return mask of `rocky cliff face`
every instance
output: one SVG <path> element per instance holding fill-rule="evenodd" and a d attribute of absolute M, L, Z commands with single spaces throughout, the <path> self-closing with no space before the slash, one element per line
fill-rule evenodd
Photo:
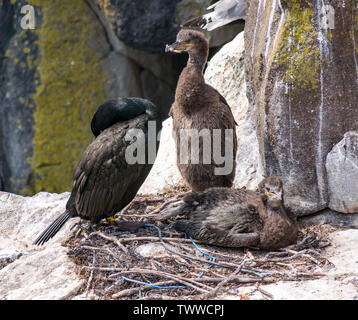
<path fill-rule="evenodd" d="M 358 211 L 358 161 L 358 132 L 351 131 L 345 134 L 343 139 L 337 144 L 336 144 L 328 154 L 326 160 L 326 167 L 328 183 L 329 209 L 345 213 L 357 213 Z"/>
<path fill-rule="evenodd" d="M 286 206 L 299 215 L 315 212 L 328 206 L 329 200 L 327 176 L 325 165 L 327 155 L 335 144 L 339 142 L 347 131 L 358 129 L 358 22 L 358 9 L 354 1 L 344 2 L 338 0 L 309 2 L 292 0 L 283 1 L 269 0 L 267 1 L 248 1 L 245 31 L 245 43 L 248 96 L 259 143 L 259 151 L 266 175 L 278 175 L 283 177 L 286 195 L 285 200 Z"/>
<path fill-rule="evenodd" d="M 48 2 L 39 0 L 30 2 L 35 7 L 36 29 L 22 29 L 20 22 L 23 17 L 20 11 L 26 1 L 4 1 L 1 9 L 6 15 L 6 26 L 0 30 L 0 38 L 4 39 L 4 55 L 0 65 L 3 71 L 2 84 L 0 88 L 1 124 L 1 162 L 4 169 L 4 189 L 19 193 L 29 194 L 45 189 L 57 191 L 70 187 L 73 169 L 84 149 L 91 139 L 88 124 L 95 109 L 109 96 L 124 94 L 139 94 L 138 86 L 132 86 L 129 92 L 111 75 L 114 66 L 109 66 L 116 58 L 110 55 L 111 51 L 102 27 L 92 10 L 82 1 L 74 3 L 69 1 Z M 121 67 L 117 57 L 117 72 L 122 71 L 129 77 L 134 71 L 124 60 Z"/>
<path fill-rule="evenodd" d="M 205 13 L 205 8 L 209 7 L 216 0 L 152 0 L 148 3 L 141 0 L 122 1 L 110 0 L 96 0 L 101 7 L 112 29 L 121 41 L 134 48 L 154 53 L 163 53 L 166 44 L 174 42 L 181 23 Z M 224 27 L 213 32 L 205 32 L 210 41 L 211 47 L 217 47 L 231 40 L 239 31 L 243 30 L 244 24 L 237 23 L 237 24 Z"/>
<path fill-rule="evenodd" d="M 176 8 L 180 0 L 153 0 L 149 2 L 137 1 L 129 1 L 99 0 L 98 2 L 102 7 L 106 15 L 119 39 L 134 48 L 141 49 L 152 52 L 162 52 L 166 44 L 171 43 L 175 38 L 178 31 L 178 23 L 174 24 L 176 12 Z M 148 9 L 151 9 L 151 14 L 148 14 Z"/>
<path fill-rule="evenodd" d="M 71 188 L 73 170 L 85 147 L 92 140 L 89 123 L 95 109 L 107 99 L 120 96 L 136 96 L 150 99 L 157 105 L 165 118 L 173 101 L 177 78 L 186 61 L 185 55 L 164 55 L 165 44 L 173 42 L 182 22 L 204 12 L 211 1 L 187 0 L 157 0 L 146 3 L 142 1 L 82 0 L 77 1 L 4 0 L 0 2 L 0 189 L 21 194 L 33 194 L 42 190 L 53 192 L 63 192 Z M 237 24 L 210 35 L 212 46 L 219 46 L 232 39 L 241 26 Z M 23 29 L 20 24 L 25 15 L 21 10 L 25 5 L 33 5 L 35 16 L 35 29 Z"/>
<path fill-rule="evenodd" d="M 75 263 L 68 257 L 66 247 L 61 246 L 61 242 L 67 239 L 71 233 L 71 228 L 76 219 L 70 222 L 59 232 L 57 241 L 44 248 L 34 247 L 32 243 L 38 233 L 64 210 L 70 193 L 56 194 L 40 193 L 32 197 L 26 197 L 0 192 L 0 300 L 27 299 L 64 299 L 70 295 L 76 293 L 84 281 L 77 275 Z"/>
<path fill-rule="evenodd" d="M 237 170 L 234 185 L 254 189 L 265 175 L 278 175 L 283 177 L 285 188 L 285 206 L 298 215 L 306 215 L 326 208 L 345 213 L 357 212 L 357 196 L 356 187 L 358 159 L 357 152 L 358 137 L 357 132 L 358 118 L 357 43 L 357 24 L 358 10 L 355 6 L 347 5 L 343 7 L 338 3 L 330 3 L 336 12 L 334 29 L 325 29 L 317 15 L 324 8 L 316 2 L 308 5 L 293 1 L 272 1 L 263 2 L 248 1 L 248 14 L 245 31 L 245 46 L 243 35 L 238 35 L 233 41 L 226 45 L 209 61 L 205 74 L 206 81 L 219 90 L 228 101 L 238 123 L 238 137 Z M 154 174 L 149 176 L 143 190 L 158 183 L 162 186 L 166 176 L 177 177 L 172 173 L 175 160 L 170 158 L 165 165 L 154 165 Z M 165 133 L 161 150 L 171 148 Z M 159 151 L 159 160 L 167 158 Z"/>

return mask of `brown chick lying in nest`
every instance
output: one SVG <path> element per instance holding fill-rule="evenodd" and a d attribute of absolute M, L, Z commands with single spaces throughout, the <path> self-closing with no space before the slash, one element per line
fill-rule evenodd
<path fill-rule="evenodd" d="M 259 185 L 259 193 L 245 189 L 211 188 L 199 193 L 193 192 L 184 198 L 184 204 L 175 211 L 178 215 L 186 215 L 187 220 L 177 220 L 173 226 L 177 231 L 184 232 L 189 236 L 208 244 L 227 247 L 252 247 L 264 249 L 277 249 L 295 243 L 297 239 L 297 223 L 287 215 L 283 206 L 283 197 L 282 180 L 278 177 L 271 176 L 263 180 Z"/>

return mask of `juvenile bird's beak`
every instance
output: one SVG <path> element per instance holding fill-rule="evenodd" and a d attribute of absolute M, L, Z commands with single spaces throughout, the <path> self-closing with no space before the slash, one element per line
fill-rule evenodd
<path fill-rule="evenodd" d="M 275 190 L 275 192 L 266 192 L 267 202 L 268 203 L 269 203 L 271 207 L 280 207 L 280 206 L 282 203 L 283 199 L 283 195 L 282 191 Z"/>
<path fill-rule="evenodd" d="M 169 45 L 167 43 L 165 50 L 165 52 L 171 52 L 180 53 L 187 50 L 190 46 L 191 48 L 191 44 L 186 43 L 182 42 L 174 42 L 173 44 Z"/>
<path fill-rule="evenodd" d="M 267 192 L 267 196 L 271 199 L 269 200 L 280 201 L 282 200 L 282 191 L 278 192 Z"/>

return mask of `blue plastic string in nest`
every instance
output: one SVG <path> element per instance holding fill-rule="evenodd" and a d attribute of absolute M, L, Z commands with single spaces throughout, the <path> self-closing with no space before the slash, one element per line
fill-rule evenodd
<path fill-rule="evenodd" d="M 186 288 L 188 287 L 184 285 L 172 286 L 160 286 L 146 282 L 128 278 L 122 275 L 119 276 L 124 280 L 135 283 L 137 284 L 150 286 L 154 288 L 161 289 L 181 289 Z M 214 257 L 200 249 L 191 237 L 190 238 L 190 239 L 195 248 L 201 253 L 206 256 L 210 258 L 212 263 L 208 266 L 205 268 L 207 269 L 211 268 L 215 263 L 215 257 Z M 165 249 L 172 253 L 177 254 L 179 254 L 170 249 L 165 245 L 163 240 L 162 237 L 160 228 L 152 224 L 145 224 L 146 227 L 152 227 L 156 229 L 158 233 L 158 236 Z M 200 278 L 204 275 L 205 271 L 204 271 L 199 274 L 198 278 Z M 185 257 L 189 258 L 193 258 L 192 257 L 185 255 Z"/>

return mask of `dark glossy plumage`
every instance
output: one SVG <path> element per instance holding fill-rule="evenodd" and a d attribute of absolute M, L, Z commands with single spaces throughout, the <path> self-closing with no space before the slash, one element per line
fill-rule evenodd
<path fill-rule="evenodd" d="M 125 207 L 135 196 L 140 187 L 149 173 L 153 163 L 148 163 L 148 156 L 144 164 L 129 164 L 126 159 L 126 149 L 139 140 L 135 137 L 125 138 L 131 129 L 140 130 L 145 134 L 141 144 L 145 144 L 145 150 L 148 151 L 148 121 L 155 121 L 157 132 L 161 129 L 161 118 L 154 105 L 148 100 L 136 98 L 123 98 L 111 100 L 101 105 L 92 120 L 91 127 L 95 135 L 99 133 L 95 140 L 85 150 L 75 170 L 73 178 L 74 182 L 72 192 L 66 206 L 66 211 L 60 216 L 35 240 L 34 244 L 42 244 L 54 236 L 66 221 L 71 217 L 79 216 L 97 223 L 102 218 L 111 216 Z M 118 121 L 112 125 L 113 120 L 105 118 L 112 117 Z M 158 149 L 159 141 L 153 146 Z"/>
<path fill-rule="evenodd" d="M 96 137 L 104 130 L 109 127 L 118 122 L 132 119 L 146 112 L 146 105 L 150 106 L 149 105 L 146 100 L 139 98 L 118 98 L 116 99 L 108 100 L 98 108 L 91 122 L 91 129 L 93 133 Z"/>
<path fill-rule="evenodd" d="M 209 49 L 208 42 L 202 32 L 191 30 L 182 30 L 178 33 L 177 40 L 174 44 L 167 46 L 166 51 L 179 52 L 188 52 L 189 56 L 187 65 L 183 70 L 178 81 L 175 96 L 175 100 L 171 108 L 170 113 L 173 119 L 173 133 L 176 141 L 177 155 L 177 164 L 182 176 L 194 191 L 202 191 L 211 187 L 231 187 L 235 176 L 237 141 L 235 129 L 236 124 L 231 109 L 223 96 L 215 89 L 211 86 L 205 83 L 203 72 L 207 60 Z M 198 146 L 191 142 L 188 149 L 189 161 L 181 161 L 181 148 L 185 143 L 181 135 L 186 130 L 192 130 L 199 133 L 208 130 L 210 139 L 212 144 L 208 158 L 211 161 L 204 161 L 203 152 L 203 139 L 200 138 Z M 219 164 L 218 158 L 215 155 L 215 151 L 221 150 L 220 155 L 224 155 L 225 147 L 225 136 L 229 131 L 233 136 L 228 146 L 231 156 L 227 152 L 226 161 L 230 160 L 230 165 L 227 165 L 228 171 L 218 174 L 216 170 L 224 165 Z M 214 135 L 213 133 L 215 129 L 219 129 L 219 135 L 221 139 L 221 143 L 214 144 Z M 192 154 L 199 154 L 199 161 L 195 163 Z"/>
<path fill-rule="evenodd" d="M 230 247 L 255 247 L 265 249 L 275 249 L 289 245 L 296 241 L 297 233 L 297 227 L 295 221 L 287 216 L 282 204 L 283 197 L 282 182 L 280 178 L 276 177 L 270 177 L 263 180 L 259 187 L 260 193 L 244 189 L 215 188 L 211 188 L 201 193 L 192 193 L 184 198 L 184 203 L 178 210 L 178 214 L 184 214 L 188 219 L 184 220 L 177 220 L 174 224 L 175 229 L 203 242 L 214 245 Z"/>

